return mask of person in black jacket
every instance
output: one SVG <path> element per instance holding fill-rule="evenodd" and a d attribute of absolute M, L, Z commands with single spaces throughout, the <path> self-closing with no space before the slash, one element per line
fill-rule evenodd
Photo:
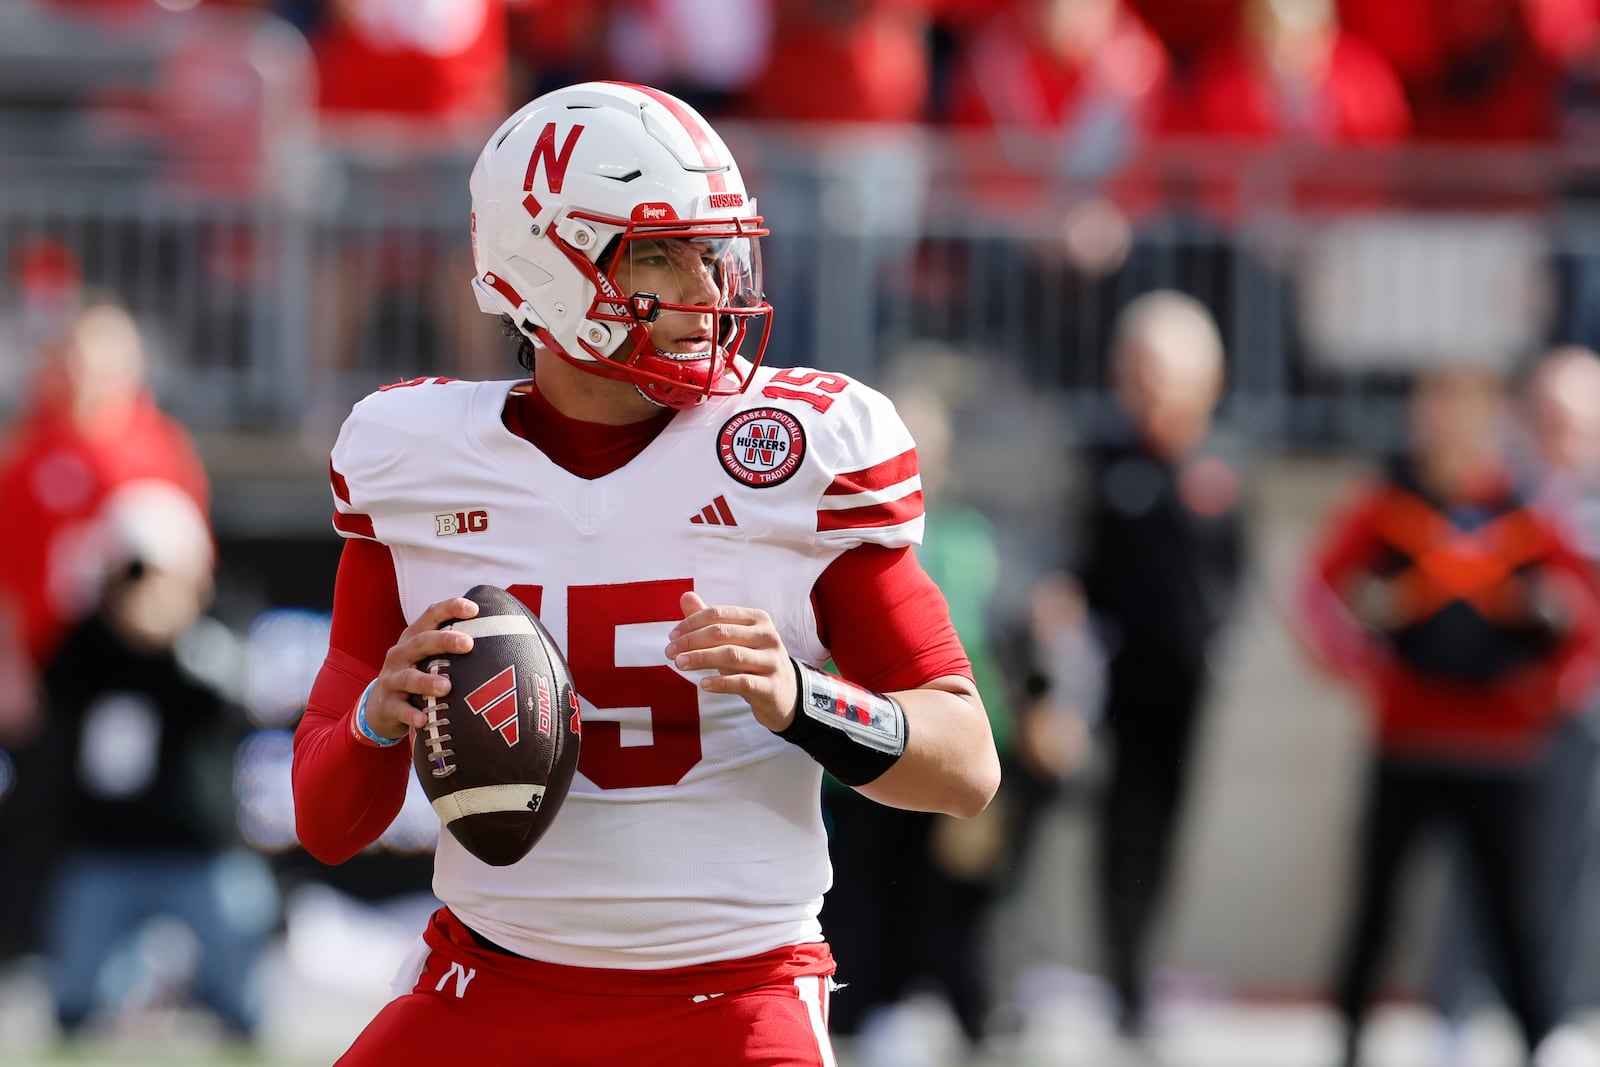
<path fill-rule="evenodd" d="M 1075 571 L 1108 657 L 1104 730 L 1110 748 L 1108 776 L 1099 810 L 1098 901 L 1104 964 L 1119 1000 L 1121 1031 L 1138 1037 L 1146 1023 L 1147 942 L 1166 883 L 1199 715 L 1207 692 L 1215 641 L 1234 611 L 1245 557 L 1239 468 L 1215 442 L 1211 424 L 1223 377 L 1223 346 L 1212 317 L 1199 302 L 1173 291 L 1156 291 L 1133 300 L 1119 316 L 1111 357 L 1117 404 L 1099 444 L 1086 455 L 1085 504 L 1078 518 Z"/>
<path fill-rule="evenodd" d="M 179 981 L 187 952 L 150 952 L 159 942 L 139 941 L 157 916 L 177 917 L 193 934 L 192 980 L 185 989 L 162 990 L 191 997 L 215 1015 L 228 1036 L 249 1041 L 260 1019 L 252 971 L 279 914 L 277 887 L 266 861 L 237 841 L 231 757 L 244 720 L 219 679 L 219 623 L 202 615 L 211 591 L 211 540 L 203 518 L 190 499 L 172 485 L 145 481 L 116 496 L 108 507 L 107 533 L 120 545 L 97 609 L 70 630 L 44 673 L 48 734 L 70 771 L 58 788 L 67 842 L 53 885 L 44 933 L 58 1022 L 64 1035 L 76 1037 L 136 1003 L 139 990 Z M 113 961 L 140 958 L 155 968 L 132 984 Z"/>

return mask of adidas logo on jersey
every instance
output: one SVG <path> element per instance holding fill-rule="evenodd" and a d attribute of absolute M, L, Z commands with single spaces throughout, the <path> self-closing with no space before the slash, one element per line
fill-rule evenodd
<path fill-rule="evenodd" d="M 738 524 L 724 496 L 718 495 L 711 504 L 706 505 L 699 513 L 691 516 L 690 524 L 736 527 Z"/>

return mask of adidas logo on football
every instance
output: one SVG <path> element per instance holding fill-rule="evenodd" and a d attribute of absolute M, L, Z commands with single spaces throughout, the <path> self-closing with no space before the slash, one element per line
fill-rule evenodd
<path fill-rule="evenodd" d="M 698 514 L 691 516 L 690 524 L 736 527 L 738 524 L 724 496 L 718 495 L 711 504 L 706 505 Z"/>

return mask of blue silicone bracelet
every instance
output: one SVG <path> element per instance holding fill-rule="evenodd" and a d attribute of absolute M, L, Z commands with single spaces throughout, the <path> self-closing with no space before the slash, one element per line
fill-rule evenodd
<path fill-rule="evenodd" d="M 362 736 L 377 746 L 387 748 L 401 743 L 405 737 L 393 738 L 387 738 L 377 734 L 370 726 L 366 718 L 365 712 L 368 699 L 376 683 L 375 679 L 363 692 L 357 706 L 355 714 L 355 724 Z"/>

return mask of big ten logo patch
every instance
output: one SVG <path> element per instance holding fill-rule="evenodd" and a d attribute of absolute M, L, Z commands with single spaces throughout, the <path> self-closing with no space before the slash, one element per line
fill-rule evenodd
<path fill-rule="evenodd" d="M 791 477 L 801 465 L 806 449 L 804 434 L 799 421 L 782 409 L 759 408 L 743 411 L 727 421 L 719 432 L 718 453 L 723 467 L 737 482 L 754 487 L 767 487 L 779 484 Z"/>
<path fill-rule="evenodd" d="M 474 510 L 435 514 L 436 537 L 445 537 L 461 534 L 485 532 L 489 525 L 489 517 L 486 510 L 479 509 Z"/>

